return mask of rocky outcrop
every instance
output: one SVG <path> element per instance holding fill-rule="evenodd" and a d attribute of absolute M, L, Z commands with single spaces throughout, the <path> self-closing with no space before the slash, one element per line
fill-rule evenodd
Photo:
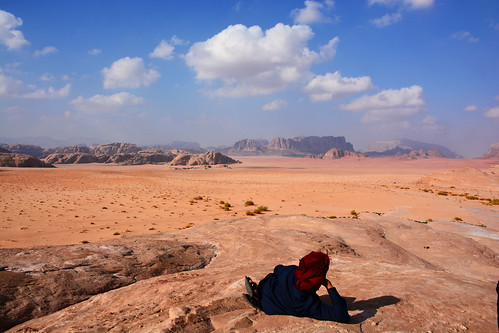
<path fill-rule="evenodd" d="M 12 152 L 7 149 L 0 146 L 0 153 L 10 153 Z"/>
<path fill-rule="evenodd" d="M 203 154 L 180 154 L 173 159 L 170 165 L 175 166 L 186 166 L 209 165 L 226 164 L 230 164 L 241 163 L 219 152 L 210 151 Z"/>
<path fill-rule="evenodd" d="M 445 158 L 446 156 L 437 149 L 432 149 L 428 151 L 422 150 L 424 149 L 418 149 L 420 150 L 415 150 L 411 151 L 408 153 L 401 156 L 400 155 L 400 159 L 405 159 L 414 160 L 418 159 L 437 158 Z"/>
<path fill-rule="evenodd" d="M 236 142 L 234 146 L 222 151 L 234 155 L 268 155 L 291 156 L 306 156 L 312 154 L 316 155 L 325 153 L 332 148 L 336 148 L 348 151 L 354 151 L 353 145 L 346 141 L 344 137 L 324 136 L 325 137 L 309 136 L 302 136 L 293 138 L 284 138 L 278 137 L 273 139 L 269 142 L 261 139 L 256 140 L 252 139 L 247 139 Z"/>
<path fill-rule="evenodd" d="M 98 146 L 90 147 L 90 152 L 96 156 L 105 155 L 111 156 L 117 154 L 128 154 L 140 152 L 141 148 L 134 144 L 128 143 L 109 143 L 101 145 Z"/>
<path fill-rule="evenodd" d="M 499 143 L 495 143 L 495 144 L 490 145 L 488 152 L 482 156 L 480 157 L 483 158 L 490 159 L 495 158 L 499 158 Z"/>
<path fill-rule="evenodd" d="M 363 157 L 367 157 L 367 155 L 360 153 L 355 152 L 336 148 L 333 148 L 323 154 L 315 155 L 311 155 L 310 157 L 314 158 L 327 160 L 344 158 L 345 157 L 356 157 L 358 158 Z"/>
<path fill-rule="evenodd" d="M 45 162 L 51 164 L 78 164 L 102 162 L 102 159 L 100 159 L 94 155 L 87 153 L 77 153 L 59 154 L 55 153 L 51 154 L 44 159 Z M 105 160 L 109 159 L 105 155 Z"/>
<path fill-rule="evenodd" d="M 85 154 L 93 154 L 93 153 L 89 147 L 83 146 L 68 146 L 66 147 L 59 148 L 53 153 L 56 154 L 76 154 L 80 153 Z"/>
<path fill-rule="evenodd" d="M 37 247 L 21 249 L 0 249 L 1 262 L 0 269 L 0 294 L 2 295 L 0 311 L 0 331 L 30 319 L 42 316 L 87 299 L 91 296 L 128 285 L 155 276 L 202 268 L 206 266 L 215 255 L 214 248 L 206 244 L 189 244 L 172 241 L 166 241 L 137 238 L 131 238 L 99 244 L 90 244 L 49 247 Z"/>
<path fill-rule="evenodd" d="M 144 151 L 140 151 L 136 153 L 132 154 L 116 154 L 108 158 L 105 163 L 116 163 L 124 165 L 134 165 L 151 164 L 155 164 L 166 163 L 171 161 L 178 155 L 171 151 L 167 152 L 163 152 L 159 150 L 146 150 Z"/>
<path fill-rule="evenodd" d="M 0 153 L 0 167 L 55 167 L 49 163 L 46 163 L 32 156 L 26 154 L 12 153 Z"/>
<path fill-rule="evenodd" d="M 145 270 L 172 260 L 183 266 L 183 258 L 172 253 L 152 256 L 142 263 L 134 247 L 148 240 L 159 242 L 185 240 L 197 244 L 209 243 L 216 247 L 216 257 L 205 268 L 152 277 L 96 296 L 52 314 L 26 322 L 13 328 L 13 332 L 134 332 L 410 332 L 495 332 L 497 328 L 495 289 L 498 269 L 497 242 L 439 230 L 437 222 L 422 224 L 406 219 L 362 213 L 359 219 L 342 218 L 328 219 L 299 216 L 260 216 L 213 222 L 182 230 L 148 236 L 126 244 L 97 244 L 90 249 L 79 246 L 69 247 L 58 255 L 68 275 L 77 278 L 73 271 L 98 270 L 101 265 L 113 276 L 111 284 L 130 277 L 123 268 L 121 261 L 137 263 L 128 259 L 137 254 L 138 267 Z M 302 256 L 317 250 L 328 252 L 331 259 L 331 267 L 327 276 L 346 300 L 351 319 L 347 324 L 288 316 L 270 316 L 254 309 L 243 300 L 244 275 L 260 282 L 277 264 L 296 265 Z M 24 264 L 16 266 L 16 274 L 26 266 L 31 273 L 11 277 L 14 287 L 28 289 L 30 285 L 16 280 L 36 278 L 50 280 L 51 258 L 47 267 Z M 33 290 L 34 303 L 28 299 L 25 307 L 6 307 L 18 313 L 33 306 L 49 306 L 57 300 L 51 294 L 63 295 L 63 291 Z M 95 273 L 93 280 L 81 278 L 82 289 L 100 286 L 101 278 Z M 60 283 L 75 293 L 70 279 L 61 276 Z M 22 260 L 31 249 L 13 251 L 17 260 Z M 323 301 L 328 302 L 327 291 L 322 286 L 318 293 Z M 82 253 L 79 257 L 66 259 L 66 252 Z M 108 261 L 92 262 L 115 251 Z M 36 269 L 45 269 L 44 275 L 36 276 Z M 489 230 L 490 237 L 496 237 L 496 232 Z"/>

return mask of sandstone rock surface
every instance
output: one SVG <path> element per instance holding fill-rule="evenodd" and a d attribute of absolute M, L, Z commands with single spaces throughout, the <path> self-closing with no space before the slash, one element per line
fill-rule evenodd
<path fill-rule="evenodd" d="M 325 154 L 313 155 L 310 157 L 315 158 L 322 159 L 326 160 L 337 159 L 345 157 L 367 157 L 367 155 L 347 150 L 339 149 L 337 148 L 333 148 L 324 153 Z"/>
<path fill-rule="evenodd" d="M 102 243 L 69 246 L 39 247 L 16 249 L 0 249 L 0 290 L 2 306 L 0 310 L 0 329 L 4 329 L 33 318 L 43 316 L 102 293 L 159 275 L 202 268 L 208 264 L 214 255 L 214 248 L 209 245 L 185 244 L 172 240 L 153 240 L 138 237 Z"/>
<path fill-rule="evenodd" d="M 490 145 L 488 152 L 481 157 L 483 158 L 491 159 L 494 158 L 498 158 L 499 156 L 499 143 L 495 143 L 495 144 Z"/>
<path fill-rule="evenodd" d="M 492 332 L 497 331 L 495 287 L 499 273 L 498 232 L 483 230 L 481 236 L 469 231 L 454 232 L 442 229 L 439 223 L 424 224 L 391 216 L 364 213 L 357 219 L 348 218 L 324 219 L 301 216 L 262 216 L 215 222 L 175 232 L 148 236 L 150 242 L 180 242 L 186 245 L 205 244 L 216 248 L 216 257 L 204 268 L 152 277 L 121 288 L 105 292 L 46 316 L 34 319 L 12 328 L 9 332 L 31 331 L 56 332 L 188 332 L 264 332 L 382 332 L 393 331 L 416 332 Z M 298 264 L 298 259 L 312 250 L 328 251 L 331 258 L 331 267 L 327 276 L 346 300 L 352 320 L 348 325 L 287 316 L 269 316 L 246 305 L 241 296 L 244 291 L 244 275 L 260 280 L 278 264 Z M 17 272 L 31 264 L 17 265 Z M 321 289 L 318 294 L 326 295 L 325 290 Z"/>

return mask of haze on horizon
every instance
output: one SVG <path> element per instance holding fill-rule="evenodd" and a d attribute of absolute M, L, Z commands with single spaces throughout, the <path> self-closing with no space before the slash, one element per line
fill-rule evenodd
<path fill-rule="evenodd" d="M 0 137 L 48 136 L 58 139 L 85 137 L 142 144 L 159 144 L 177 140 L 198 142 L 203 146 L 229 145 L 244 138 L 292 137 L 305 135 L 344 136 L 359 149 L 374 141 L 404 138 L 443 145 L 466 157 L 476 157 L 486 152 L 489 145 L 499 140 L 499 1 L 383 0 L 341 1 L 326 0 L 170 1 L 50 1 L 4 0 L 0 5 Z"/>

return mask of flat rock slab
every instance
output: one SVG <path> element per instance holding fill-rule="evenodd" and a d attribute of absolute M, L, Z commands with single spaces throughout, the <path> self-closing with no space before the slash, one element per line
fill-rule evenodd
<path fill-rule="evenodd" d="M 5 329 L 33 318 L 43 316 L 102 293 L 159 275 L 201 268 L 208 264 L 214 255 L 214 247 L 207 245 L 185 244 L 170 240 L 154 240 L 139 238 L 129 238 L 109 242 L 68 246 L 36 247 L 20 249 L 0 249 L 0 329 Z"/>
<path fill-rule="evenodd" d="M 167 274 L 142 280 L 130 285 L 93 296 L 89 299 L 46 316 L 31 320 L 12 328 L 9 332 L 210 332 L 380 332 L 393 331 L 416 332 L 493 332 L 497 330 L 495 286 L 499 275 L 499 244 L 491 242 L 482 245 L 479 237 L 471 237 L 434 229 L 430 225 L 396 218 L 373 215 L 362 219 L 319 219 L 302 216 L 262 216 L 215 222 L 176 232 L 149 236 L 143 240 L 205 245 L 216 248 L 216 257 L 204 268 Z M 269 316 L 248 306 L 240 295 L 244 292 L 244 275 L 260 280 L 278 264 L 297 264 L 299 259 L 312 250 L 329 251 L 331 259 L 331 267 L 327 276 L 346 299 L 352 320 L 348 325 L 287 316 Z M 325 295 L 326 291 L 322 289 L 318 293 Z"/>

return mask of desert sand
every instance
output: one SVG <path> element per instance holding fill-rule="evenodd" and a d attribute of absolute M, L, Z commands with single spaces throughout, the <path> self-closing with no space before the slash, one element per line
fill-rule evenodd
<path fill-rule="evenodd" d="M 27 328 L 45 331 L 221 331 L 324 331 L 355 332 L 384 331 L 483 332 L 496 330 L 495 285 L 499 276 L 499 206 L 486 204 L 499 197 L 499 161 L 483 159 L 465 160 L 433 159 L 406 161 L 391 159 L 345 159 L 329 161 L 307 159 L 262 157 L 258 158 L 237 158 L 244 163 L 225 167 L 183 169 L 165 166 L 64 165 L 54 169 L 27 169 L 5 168 L 0 169 L 1 249 L 74 244 L 85 246 L 123 238 L 153 239 L 213 245 L 217 254 L 205 268 L 154 277 L 102 294 L 44 317 L 32 320 L 12 329 L 18 331 Z M 348 324 L 325 323 L 310 319 L 266 316 L 249 308 L 241 298 L 244 274 L 260 280 L 278 264 L 296 264 L 309 250 L 328 250 L 332 257 L 332 266 L 328 276 L 347 299 L 353 320 Z M 261 215 L 247 216 L 245 212 L 265 205 L 269 209 Z M 221 209 L 222 201 L 231 205 L 229 211 Z M 21 271 L 22 267 L 6 267 L 14 271 Z M 244 206 L 251 199 L 256 206 Z"/>

